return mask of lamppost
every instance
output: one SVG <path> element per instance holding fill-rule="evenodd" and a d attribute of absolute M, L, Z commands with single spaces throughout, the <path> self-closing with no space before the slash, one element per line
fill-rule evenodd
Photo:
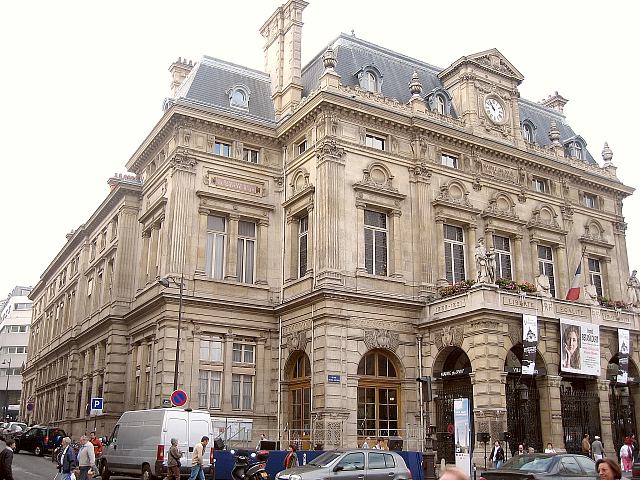
<path fill-rule="evenodd" d="M 179 287 L 179 299 L 178 322 L 177 329 L 176 350 L 174 372 L 173 390 L 178 390 L 178 375 L 179 369 L 180 347 L 181 326 L 184 280 L 184 276 L 182 273 L 178 281 L 177 277 L 169 276 L 158 279 L 158 283 L 164 287 L 169 287 L 170 283 Z"/>
<path fill-rule="evenodd" d="M 8 415 L 9 399 L 8 395 L 9 383 L 9 376 L 11 368 L 11 358 L 9 358 L 9 361 L 4 360 L 2 361 L 2 365 L 7 365 L 8 363 L 8 367 L 6 371 L 7 381 L 6 379 L 5 396 L 5 419 Z"/>

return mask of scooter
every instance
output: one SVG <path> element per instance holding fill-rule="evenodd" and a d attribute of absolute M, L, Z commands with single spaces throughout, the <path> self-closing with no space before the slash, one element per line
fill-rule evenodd
<path fill-rule="evenodd" d="M 266 463 L 269 453 L 268 451 L 262 450 L 255 452 L 250 452 L 247 450 L 231 450 L 230 452 L 235 456 L 235 463 L 233 468 L 231 474 L 233 480 L 271 480 L 266 470 Z"/>

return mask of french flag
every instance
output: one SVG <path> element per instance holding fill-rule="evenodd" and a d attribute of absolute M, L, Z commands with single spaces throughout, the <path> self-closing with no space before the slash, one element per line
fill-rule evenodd
<path fill-rule="evenodd" d="M 572 281 L 571 286 L 566 295 L 566 300 L 574 301 L 579 299 L 580 295 L 580 282 L 582 261 L 580 261 Z"/>

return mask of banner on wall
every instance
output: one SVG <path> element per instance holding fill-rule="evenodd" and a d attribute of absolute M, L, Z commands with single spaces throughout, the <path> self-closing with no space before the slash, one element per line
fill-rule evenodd
<path fill-rule="evenodd" d="M 562 318 L 560 319 L 561 347 L 561 371 L 596 376 L 600 376 L 600 357 L 599 326 Z"/>
<path fill-rule="evenodd" d="M 523 345 L 522 368 L 522 375 L 536 375 L 535 363 L 538 340 L 538 335 L 537 316 L 523 314 L 523 336 L 522 341 Z"/>
<path fill-rule="evenodd" d="M 469 398 L 454 399 L 454 407 L 455 451 L 456 467 L 460 469 L 469 476 L 471 475 L 471 432 L 470 419 Z"/>
<path fill-rule="evenodd" d="M 618 342 L 619 344 L 618 351 L 619 369 L 617 377 L 617 383 L 626 384 L 628 383 L 628 367 L 630 350 L 629 331 L 625 329 L 618 329 Z"/>

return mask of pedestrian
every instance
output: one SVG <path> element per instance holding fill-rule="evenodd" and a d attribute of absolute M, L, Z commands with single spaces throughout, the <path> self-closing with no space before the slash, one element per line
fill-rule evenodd
<path fill-rule="evenodd" d="M 260 439 L 258 443 L 257 442 L 256 450 L 260 450 L 262 447 L 261 448 L 262 441 L 268 440 L 267 439 L 266 434 L 262 433 Z"/>
<path fill-rule="evenodd" d="M 94 446 L 85 435 L 82 435 L 79 442 L 80 448 L 77 459 L 80 473 L 78 480 L 89 480 L 89 471 L 92 469 L 97 469 L 95 461 L 95 455 Z"/>
<path fill-rule="evenodd" d="M 194 447 L 192 457 L 192 466 L 190 475 L 189 480 L 195 480 L 196 478 L 200 480 L 205 480 L 203 465 L 204 461 L 204 452 L 209 441 L 209 439 L 207 436 L 203 436 L 200 441 Z"/>
<path fill-rule="evenodd" d="M 64 437 L 62 440 L 62 450 L 60 463 L 59 467 L 59 471 L 63 474 L 62 480 L 70 480 L 71 474 L 78 464 L 76 456 L 74 450 L 71 446 L 71 437 Z"/>
<path fill-rule="evenodd" d="M 595 465 L 599 480 L 620 480 L 622 477 L 622 472 L 620 467 L 613 459 L 609 458 L 604 458 L 597 461 Z"/>
<path fill-rule="evenodd" d="M 638 442 L 635 434 L 631 434 L 631 436 L 630 437 L 632 442 L 633 456 L 634 462 L 638 456 Z"/>
<path fill-rule="evenodd" d="M 284 460 L 284 470 L 291 468 L 297 467 L 299 465 L 297 455 L 297 448 L 294 443 L 290 443 L 288 449 L 288 453 Z"/>
<path fill-rule="evenodd" d="M 593 461 L 597 461 L 603 458 L 605 454 L 604 451 L 603 445 L 599 436 L 595 435 L 597 436 L 594 436 L 594 440 L 591 445 L 591 450 L 593 457 Z"/>
<path fill-rule="evenodd" d="M 620 456 L 622 467 L 623 472 L 631 472 L 633 460 L 633 450 L 631 446 L 630 447 L 631 440 L 629 437 L 625 437 L 625 441 L 621 447 L 619 454 Z"/>
<path fill-rule="evenodd" d="M 369 441 L 370 443 L 372 439 L 368 436 L 363 443 L 361 448 L 365 449 L 369 449 L 370 448 Z"/>
<path fill-rule="evenodd" d="M 504 461 L 504 451 L 499 441 L 496 440 L 490 454 L 489 460 L 493 462 L 493 467 L 498 470 L 502 465 Z"/>
<path fill-rule="evenodd" d="M 0 453 L 0 480 L 14 480 L 12 472 L 12 463 L 14 451 L 16 444 L 14 440 L 6 440 L 6 446 Z"/>
<path fill-rule="evenodd" d="M 178 440 L 175 438 L 171 438 L 171 446 L 168 453 L 168 460 L 167 464 L 168 468 L 168 474 L 165 480 L 180 480 L 180 469 L 182 453 L 178 448 Z"/>
<path fill-rule="evenodd" d="M 549 442 L 546 447 L 544 453 L 552 454 L 556 454 L 557 453 L 553 446 L 551 442 Z"/>
<path fill-rule="evenodd" d="M 518 448 L 517 455 L 524 455 L 525 453 L 524 446 L 523 444 L 519 444 Z"/>
<path fill-rule="evenodd" d="M 383 445 L 383 439 L 380 437 L 379 437 L 374 447 L 373 447 L 374 449 L 383 450 L 385 449 Z"/>
<path fill-rule="evenodd" d="M 588 433 L 585 433 L 582 440 L 581 449 L 583 455 L 587 456 L 591 456 L 591 448 L 590 437 Z"/>
<path fill-rule="evenodd" d="M 101 439 L 97 436 L 95 431 L 90 432 L 90 433 L 90 441 L 94 448 L 94 452 L 96 461 L 96 466 L 99 472 L 100 470 L 100 465 L 99 465 L 101 457 L 103 453 L 104 447 Z"/>

